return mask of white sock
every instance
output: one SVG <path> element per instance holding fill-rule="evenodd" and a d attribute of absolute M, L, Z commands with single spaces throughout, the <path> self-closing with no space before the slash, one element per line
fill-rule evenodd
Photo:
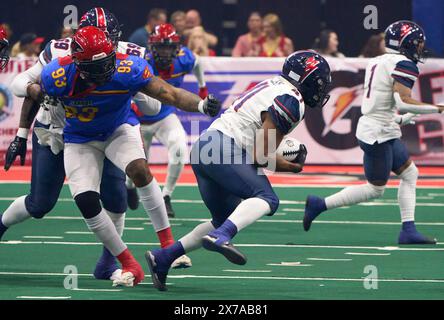
<path fill-rule="evenodd" d="M 31 218 L 31 216 L 27 210 L 25 204 L 25 200 L 26 196 L 21 196 L 13 201 L 3 214 L 1 220 L 1 221 L 5 226 L 9 228 L 11 226 L 22 222 L 30 218 Z"/>
<path fill-rule="evenodd" d="M 325 198 L 325 201 L 327 209 L 332 209 L 336 208 L 355 204 L 370 200 L 371 199 L 378 198 L 382 196 L 385 190 L 385 186 L 376 186 L 368 183 L 363 185 L 351 186 L 346 188 L 337 193 Z"/>
<path fill-rule="evenodd" d="M 119 235 L 122 237 L 124 229 L 125 223 L 125 219 L 126 213 L 114 213 L 109 211 L 105 209 L 103 209 L 108 215 L 112 221 Z"/>
<path fill-rule="evenodd" d="M 269 214 L 271 211 L 270 205 L 264 200 L 260 198 L 250 198 L 243 201 L 238 205 L 234 211 L 228 218 L 237 228 L 238 232 L 256 221 L 267 214 Z"/>
<path fill-rule="evenodd" d="M 211 222 L 210 221 L 197 225 L 194 229 L 179 240 L 181 243 L 184 249 L 187 253 L 197 249 L 201 247 L 202 245 L 202 238 L 207 234 L 215 229 Z"/>
<path fill-rule="evenodd" d="M 181 173 L 184 166 L 184 164 L 182 163 L 170 163 L 168 164 L 166 181 L 162 191 L 164 197 L 165 196 L 171 196 L 176 186 L 177 181 L 180 176 Z"/>
<path fill-rule="evenodd" d="M 410 221 L 414 221 L 415 208 L 416 204 L 416 184 L 418 177 L 418 169 L 412 161 L 412 164 L 402 172 L 399 176 L 401 179 L 398 191 L 398 202 L 400 207 L 401 217 L 402 222 Z"/>
<path fill-rule="evenodd" d="M 94 217 L 89 219 L 84 219 L 89 229 L 94 232 L 96 236 L 111 253 L 116 257 L 122 253 L 127 247 L 119 235 L 110 217 L 102 210 L 98 215 Z"/>
<path fill-rule="evenodd" d="M 163 230 L 170 227 L 166 209 L 161 190 L 155 178 L 146 186 L 137 189 L 139 196 L 141 202 L 151 221 L 156 232 Z"/>

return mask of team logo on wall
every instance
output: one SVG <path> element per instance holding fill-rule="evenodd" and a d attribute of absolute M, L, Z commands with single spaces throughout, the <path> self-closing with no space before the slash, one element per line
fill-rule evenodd
<path fill-rule="evenodd" d="M 7 87 L 6 87 L 2 84 L 0 84 L 0 122 L 1 122 L 7 118 L 11 114 L 13 106 L 13 98 L 11 93 Z"/>
<path fill-rule="evenodd" d="M 308 114 L 305 118 L 307 128 L 313 138 L 320 144 L 325 147 L 332 149 L 341 150 L 354 148 L 358 145 L 355 134 L 359 118 L 361 115 L 360 107 L 362 99 L 365 70 L 360 70 L 356 72 L 348 71 L 340 71 L 332 72 L 332 79 L 333 87 L 329 93 L 331 96 L 329 102 L 321 109 L 316 109 L 306 108 L 306 113 Z"/>

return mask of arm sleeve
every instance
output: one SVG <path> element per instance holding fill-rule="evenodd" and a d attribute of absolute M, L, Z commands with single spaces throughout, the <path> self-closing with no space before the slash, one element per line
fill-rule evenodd
<path fill-rule="evenodd" d="M 39 81 L 41 73 L 43 69 L 43 65 L 38 61 L 34 66 L 16 76 L 11 84 L 11 89 L 14 95 L 18 97 L 27 97 L 27 88 L 30 83 L 34 83 Z"/>
<path fill-rule="evenodd" d="M 160 112 L 161 108 L 161 102 L 156 99 L 155 99 L 144 94 L 139 92 L 133 98 L 133 100 L 137 106 L 140 111 L 145 115 L 152 116 L 156 115 Z"/>
<path fill-rule="evenodd" d="M 394 92 L 394 97 L 397 109 L 401 112 L 408 112 L 418 114 L 426 114 L 439 113 L 439 108 L 433 105 L 416 105 L 410 104 L 403 102 L 398 92 Z"/>
<path fill-rule="evenodd" d="M 197 79 L 199 88 L 202 88 L 206 86 L 206 83 L 204 77 L 204 70 L 199 57 L 197 56 L 196 55 L 195 63 L 193 68 L 192 71 L 196 78 Z"/>
<path fill-rule="evenodd" d="M 285 135 L 289 133 L 299 122 L 301 118 L 299 101 L 296 97 L 286 94 L 275 97 L 272 106 L 269 107 L 268 111 L 271 116 L 273 121 L 278 129 Z"/>
<path fill-rule="evenodd" d="M 416 64 L 409 60 L 404 60 L 397 63 L 391 75 L 395 80 L 396 81 L 404 85 L 409 88 L 413 88 L 414 84 L 417 79 L 419 75 L 419 70 Z"/>

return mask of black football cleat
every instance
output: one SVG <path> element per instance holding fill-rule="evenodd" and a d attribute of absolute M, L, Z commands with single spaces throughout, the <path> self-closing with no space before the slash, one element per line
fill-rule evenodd
<path fill-rule="evenodd" d="M 167 212 L 168 217 L 173 218 L 175 217 L 175 213 L 172 207 L 171 201 L 171 197 L 167 195 L 168 196 L 164 196 L 164 200 Z"/>
<path fill-rule="evenodd" d="M 160 291 L 167 291 L 166 282 L 167 276 L 167 272 L 162 272 L 158 271 L 159 267 L 156 262 L 156 258 L 153 253 L 154 252 L 148 251 L 145 254 L 145 256 L 149 269 L 154 287 Z"/>
<path fill-rule="evenodd" d="M 127 197 L 128 207 L 132 210 L 137 210 L 139 206 L 139 197 L 136 188 L 127 188 Z"/>
<path fill-rule="evenodd" d="M 208 250 L 218 252 L 222 254 L 229 261 L 235 264 L 240 265 L 245 265 L 247 261 L 247 257 L 238 250 L 228 241 L 223 241 L 222 239 L 216 238 L 210 235 L 203 236 L 202 243 L 203 247 Z"/>

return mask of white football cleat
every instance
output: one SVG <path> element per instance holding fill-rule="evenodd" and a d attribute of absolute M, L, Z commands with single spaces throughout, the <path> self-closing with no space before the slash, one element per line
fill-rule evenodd
<path fill-rule="evenodd" d="M 111 281 L 120 280 L 122 276 L 122 270 L 120 269 L 116 269 L 112 274 L 110 278 Z"/>
<path fill-rule="evenodd" d="M 182 255 L 182 256 L 178 258 L 172 263 L 171 268 L 175 269 L 179 269 L 188 268 L 192 266 L 192 264 L 191 260 L 188 256 L 184 255 Z"/>
<path fill-rule="evenodd" d="M 114 280 L 113 281 L 113 287 L 119 286 L 132 287 L 134 286 L 134 283 L 135 277 L 132 272 L 124 272 L 126 273 L 122 273 L 120 277 Z"/>

